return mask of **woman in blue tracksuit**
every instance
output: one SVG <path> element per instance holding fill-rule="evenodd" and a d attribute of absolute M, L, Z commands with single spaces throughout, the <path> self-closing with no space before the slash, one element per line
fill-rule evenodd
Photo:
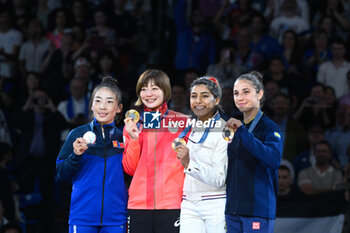
<path fill-rule="evenodd" d="M 253 72 L 241 75 L 236 81 L 233 88 L 234 102 L 238 109 L 243 113 L 244 121 L 232 118 L 227 121 L 227 126 L 232 127 L 235 131 L 234 137 L 228 148 L 228 158 L 227 187 L 226 185 L 227 197 L 225 215 L 228 233 L 239 232 L 261 232 L 272 233 L 273 229 L 276 209 L 276 200 L 278 187 L 278 168 L 280 164 L 282 152 L 282 142 L 281 133 L 277 125 L 266 116 L 260 109 L 264 94 L 264 90 L 262 76 L 259 72 L 253 71 Z"/>
<path fill-rule="evenodd" d="M 117 81 L 111 77 L 107 76 L 102 81 L 94 90 L 91 97 L 91 109 L 93 113 L 94 119 L 91 123 L 73 129 L 68 136 L 59 154 L 56 162 L 57 178 L 60 180 L 72 179 L 73 188 L 72 186 L 70 213 L 69 220 L 69 233 L 124 233 L 126 225 L 127 192 L 124 182 L 124 178 L 122 164 L 123 147 L 122 138 L 122 133 L 115 125 L 115 116 L 122 111 L 121 97 L 121 93 L 117 85 Z M 87 131 L 92 131 L 96 136 L 90 143 L 84 135 Z"/>

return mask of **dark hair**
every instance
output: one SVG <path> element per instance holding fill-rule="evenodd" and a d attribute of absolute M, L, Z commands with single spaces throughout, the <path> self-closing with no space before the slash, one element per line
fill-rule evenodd
<path fill-rule="evenodd" d="M 91 95 L 89 106 L 89 109 L 91 109 L 93 102 L 93 100 L 95 96 L 97 91 L 98 91 L 102 88 L 107 88 L 111 90 L 114 93 L 119 105 L 122 101 L 122 94 L 120 89 L 118 85 L 118 81 L 114 78 L 111 76 L 104 76 L 102 79 L 101 83 L 97 86 L 94 89 Z M 115 120 L 119 120 L 117 117 Z"/>
<path fill-rule="evenodd" d="M 290 99 L 289 95 L 286 95 L 288 94 L 281 92 L 276 93 L 273 97 L 273 99 L 276 99 L 278 97 L 282 97 L 289 101 L 290 101 Z"/>
<path fill-rule="evenodd" d="M 278 169 L 281 170 L 285 170 L 289 172 L 289 174 L 291 174 L 291 170 L 285 165 L 280 165 Z"/>
<path fill-rule="evenodd" d="M 317 148 L 315 147 L 321 144 L 324 145 L 327 145 L 329 149 L 329 152 L 332 152 L 332 148 L 331 144 L 327 141 L 326 140 L 322 140 L 320 141 L 319 141 L 314 144 L 314 148 Z"/>
<path fill-rule="evenodd" d="M 346 48 L 346 44 L 344 40 L 345 39 L 343 39 L 339 37 L 335 37 L 331 42 L 331 45 L 337 44 L 341 44 L 342 45 Z"/>
<path fill-rule="evenodd" d="M 97 91 L 101 89 L 102 88 L 108 88 L 115 94 L 117 99 L 119 103 L 122 101 L 122 95 L 120 89 L 118 85 L 118 81 L 114 78 L 111 76 L 104 76 L 102 79 L 101 83 L 97 86 L 94 89 L 91 96 L 91 101 L 92 101 Z M 90 105 L 91 107 L 91 104 Z"/>
<path fill-rule="evenodd" d="M 170 100 L 171 96 L 171 87 L 170 80 L 167 74 L 164 72 L 160 70 L 154 69 L 148 69 L 142 73 L 137 82 L 136 89 L 136 93 L 138 97 L 137 101 L 136 101 L 135 105 L 138 106 L 142 105 L 142 102 L 140 96 L 141 89 L 146 86 L 147 86 L 149 81 L 153 81 L 155 85 L 159 87 L 163 92 L 164 94 L 164 98 L 163 102 L 167 102 Z"/>
<path fill-rule="evenodd" d="M 191 83 L 190 87 L 190 91 L 192 91 L 193 87 L 202 84 L 206 86 L 210 92 L 214 97 L 216 100 L 217 98 L 221 99 L 222 95 L 222 89 L 217 79 L 213 77 L 208 76 L 204 76 L 196 79 Z M 223 111 L 219 103 L 216 107 L 216 111 L 217 110 Z"/>
<path fill-rule="evenodd" d="M 252 83 L 253 86 L 256 91 L 256 93 L 259 93 L 261 90 L 264 91 L 263 79 L 263 75 L 259 72 L 257 71 L 254 71 L 240 75 L 235 82 L 235 83 L 242 80 L 246 80 Z M 260 107 L 262 107 L 264 100 L 264 94 L 262 98 L 260 101 Z"/>
<path fill-rule="evenodd" d="M 311 87 L 310 91 L 312 91 L 312 89 L 318 86 L 320 86 L 324 92 L 325 90 L 325 85 L 324 84 L 320 82 L 315 82 L 317 83 L 314 83 Z"/>
<path fill-rule="evenodd" d="M 255 18 L 259 18 L 261 21 L 263 25 L 263 32 L 266 33 L 268 29 L 267 28 L 267 24 L 266 19 L 263 15 L 263 14 L 259 12 L 257 12 L 253 13 L 250 17 L 250 19 L 249 24 L 251 25 L 254 19 Z"/>

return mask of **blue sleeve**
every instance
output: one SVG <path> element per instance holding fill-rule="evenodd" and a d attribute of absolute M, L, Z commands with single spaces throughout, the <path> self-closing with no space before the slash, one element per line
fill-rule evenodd
<path fill-rule="evenodd" d="M 189 25 L 187 24 L 185 12 L 186 12 L 186 1 L 182 0 L 178 0 L 175 7 L 174 12 L 174 20 L 177 32 L 179 33 L 189 29 Z"/>
<path fill-rule="evenodd" d="M 78 136 L 74 135 L 74 129 L 68 136 L 60 151 L 56 161 L 56 176 L 59 181 L 63 181 L 71 178 L 72 176 L 79 167 L 82 156 L 79 156 L 74 153 L 73 148 L 73 143 L 76 139 L 77 137 Z"/>
<path fill-rule="evenodd" d="M 281 161 L 282 155 L 283 144 L 280 130 L 276 127 L 271 127 L 267 129 L 263 132 L 264 136 L 264 141 L 261 141 L 255 137 L 253 133 L 250 133 L 246 127 L 242 126 L 237 129 L 237 134 L 240 138 L 245 148 L 256 158 L 261 162 L 263 166 L 273 169 L 278 169 Z"/>

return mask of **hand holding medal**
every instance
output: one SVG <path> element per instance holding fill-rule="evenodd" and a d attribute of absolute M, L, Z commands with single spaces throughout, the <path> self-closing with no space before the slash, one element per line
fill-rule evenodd
<path fill-rule="evenodd" d="M 235 118 L 230 118 L 227 122 L 225 128 L 223 130 L 222 135 L 225 140 L 229 142 L 231 142 L 234 136 L 235 132 L 239 126 L 240 127 L 242 124 L 243 123 L 239 120 Z"/>
<path fill-rule="evenodd" d="M 91 131 L 87 131 L 83 136 L 84 137 L 78 137 L 73 143 L 73 150 L 75 154 L 79 156 L 83 154 L 88 148 L 88 146 L 94 144 L 96 141 L 96 137 L 95 133 Z"/>
<path fill-rule="evenodd" d="M 173 142 L 172 143 L 172 149 L 176 152 L 178 152 L 177 149 L 180 145 L 186 145 L 186 141 L 182 138 L 175 138 Z"/>
<path fill-rule="evenodd" d="M 132 139 L 136 140 L 138 137 L 140 131 L 139 130 L 136 124 L 137 123 L 138 123 L 140 119 L 140 115 L 136 110 L 132 109 L 128 111 L 127 111 L 125 115 L 125 121 L 124 119 L 125 126 L 125 130 Z"/>
<path fill-rule="evenodd" d="M 224 139 L 225 140 L 229 142 L 231 142 L 234 136 L 234 130 L 231 128 L 226 126 L 223 130 L 222 133 L 222 135 Z"/>
<path fill-rule="evenodd" d="M 83 139 L 85 139 L 88 145 L 90 144 L 94 144 L 96 140 L 96 136 L 94 132 L 92 131 L 88 131 L 83 135 Z"/>
<path fill-rule="evenodd" d="M 130 118 L 136 123 L 138 122 L 140 118 L 140 114 L 135 110 L 133 109 L 131 109 L 127 111 L 125 115 L 125 118 Z"/>
<path fill-rule="evenodd" d="M 186 145 L 186 141 L 182 138 L 176 138 L 172 143 L 172 149 L 177 153 L 177 157 L 180 161 L 184 168 L 187 168 L 190 160 L 189 157 L 189 149 Z"/>

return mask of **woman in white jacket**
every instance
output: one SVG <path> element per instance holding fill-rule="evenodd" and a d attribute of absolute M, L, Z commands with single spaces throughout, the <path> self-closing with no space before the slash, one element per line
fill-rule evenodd
<path fill-rule="evenodd" d="M 180 233 L 192 233 L 196 232 L 217 233 L 225 233 L 225 218 L 224 213 L 226 197 L 225 185 L 227 169 L 227 141 L 223 138 L 222 133 L 226 123 L 220 116 L 218 111 L 221 95 L 221 88 L 217 80 L 211 77 L 202 77 L 197 79 L 191 84 L 190 91 L 190 102 L 191 108 L 197 119 L 190 124 L 179 137 L 187 140 L 187 145 L 180 145 L 176 147 L 178 157 L 184 167 L 185 177 L 183 192 L 183 200 L 181 205 L 180 224 Z M 191 130 L 189 137 L 184 136 Z"/>

